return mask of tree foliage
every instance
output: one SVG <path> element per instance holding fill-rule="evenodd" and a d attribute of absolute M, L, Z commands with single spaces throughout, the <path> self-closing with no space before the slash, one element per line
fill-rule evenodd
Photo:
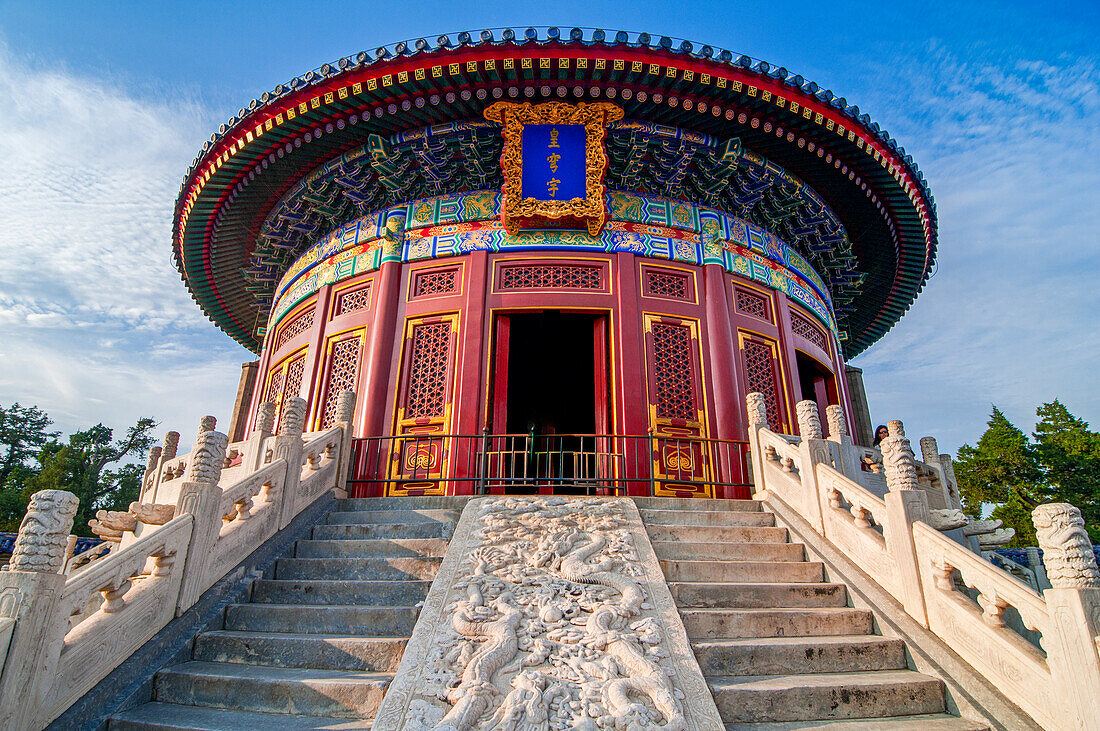
<path fill-rule="evenodd" d="M 152 431 L 157 424 L 150 418 L 141 418 L 116 441 L 112 429 L 100 424 L 71 434 L 62 442 L 59 432 L 46 430 L 52 423 L 46 414 L 35 407 L 24 408 L 17 403 L 7 408 L 0 406 L 0 530 L 17 530 L 32 492 L 45 489 L 62 489 L 73 493 L 81 500 L 72 530 L 78 535 L 91 535 L 87 523 L 99 509 L 123 510 L 138 497 L 144 467 L 134 463 L 154 442 Z"/>
<path fill-rule="evenodd" d="M 963 445 L 957 453 L 955 468 L 965 512 L 981 516 L 984 507 L 992 506 L 992 515 L 1016 530 L 1017 536 L 1011 545 L 1035 545 L 1035 533 L 1030 513 L 1038 504 L 1055 501 L 1071 503 L 1080 508 L 1094 542 L 1100 539 L 1100 434 L 1089 430 L 1088 423 L 1072 415 L 1060 401 L 1056 400 L 1037 408 L 1038 424 L 1030 439 L 994 405 L 987 427 L 975 446 Z"/>

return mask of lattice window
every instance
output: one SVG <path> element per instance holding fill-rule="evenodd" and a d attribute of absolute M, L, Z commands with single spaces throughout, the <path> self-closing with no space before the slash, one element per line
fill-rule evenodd
<path fill-rule="evenodd" d="M 455 293 L 458 289 L 458 269 L 453 269 L 438 271 L 419 272 L 415 275 L 413 291 L 413 297 Z"/>
<path fill-rule="evenodd" d="M 314 323 L 314 315 L 315 311 L 312 307 L 296 316 L 284 325 L 279 332 L 275 345 L 275 350 L 278 350 L 291 340 L 301 334 L 311 329 Z"/>
<path fill-rule="evenodd" d="M 372 283 L 369 282 L 364 285 L 357 288 L 339 293 L 333 316 L 338 316 L 359 310 L 369 308 L 371 303 Z"/>
<path fill-rule="evenodd" d="M 779 429 L 781 425 L 778 394 L 774 371 L 772 349 L 767 344 L 747 339 L 744 344 L 744 354 L 747 388 L 749 393 L 756 392 L 762 393 L 765 397 L 769 427 L 773 429 Z"/>
<path fill-rule="evenodd" d="M 656 399 L 656 417 L 666 419 L 675 419 L 694 422 L 698 419 L 693 386 L 693 373 L 691 351 L 691 330 L 687 326 L 655 322 L 652 327 Z"/>
<path fill-rule="evenodd" d="M 408 391 L 404 417 L 410 419 L 441 417 L 445 415 L 446 388 L 449 365 L 451 327 L 449 321 L 419 325 L 414 328 L 412 339 L 409 373 Z"/>
<path fill-rule="evenodd" d="M 824 351 L 828 352 L 826 337 L 822 331 L 815 325 L 796 313 L 792 313 L 791 322 L 792 332 L 804 338 Z"/>
<path fill-rule="evenodd" d="M 650 295 L 675 299 L 686 300 L 692 299 L 689 284 L 689 275 L 661 270 L 648 270 L 646 274 L 647 291 Z"/>
<path fill-rule="evenodd" d="M 737 288 L 735 297 L 736 309 L 741 313 L 750 315 L 766 321 L 771 321 L 767 299 L 763 296 L 743 289 Z"/>
<path fill-rule="evenodd" d="M 284 386 L 281 402 L 279 403 L 278 416 L 277 422 L 281 424 L 281 419 L 287 399 L 293 397 L 299 396 L 304 371 L 305 357 L 304 353 L 296 357 L 287 364 Z"/>
<path fill-rule="evenodd" d="M 357 334 L 334 343 L 330 352 L 328 368 L 328 377 L 325 400 L 321 421 L 321 429 L 327 429 L 334 424 L 338 397 L 341 392 L 347 390 L 355 391 L 357 387 L 359 354 L 361 341 L 361 337 Z"/>
<path fill-rule="evenodd" d="M 285 373 L 285 370 L 281 364 L 278 368 L 271 373 L 266 393 L 263 400 L 265 402 L 269 402 L 278 405 L 282 403 L 283 382 Z"/>
<path fill-rule="evenodd" d="M 523 265 L 503 267 L 501 271 L 500 288 L 504 290 L 547 289 L 565 289 L 598 290 L 602 288 L 601 267 L 597 266 L 547 264 L 543 265 Z"/>

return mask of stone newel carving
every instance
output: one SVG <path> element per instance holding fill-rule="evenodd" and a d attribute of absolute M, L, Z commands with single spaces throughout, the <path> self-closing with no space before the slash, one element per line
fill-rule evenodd
<path fill-rule="evenodd" d="M 925 436 L 920 439 L 920 445 L 922 452 L 922 461 L 928 464 L 934 465 L 939 462 L 938 444 L 935 438 L 930 436 Z"/>
<path fill-rule="evenodd" d="M 160 463 L 162 452 L 162 448 L 159 446 L 154 446 L 150 448 L 147 458 L 146 475 L 155 474 L 157 465 Z"/>
<path fill-rule="evenodd" d="M 21 524 L 9 564 L 10 570 L 17 571 L 45 573 L 58 573 L 64 563 L 68 538 L 79 502 L 78 498 L 71 493 L 59 490 L 43 490 L 32 495 L 26 514 Z"/>
<path fill-rule="evenodd" d="M 276 406 L 273 402 L 263 402 L 259 406 L 254 432 L 269 435 L 274 431 L 274 426 Z"/>
<path fill-rule="evenodd" d="M 162 458 L 166 461 L 176 457 L 180 434 L 174 431 L 170 431 L 165 434 L 163 443 Z"/>
<path fill-rule="evenodd" d="M 217 424 L 217 418 L 211 415 L 205 415 L 200 420 L 200 432 L 214 431 Z"/>
<path fill-rule="evenodd" d="M 279 433 L 280 436 L 300 436 L 304 431 L 306 412 L 306 400 L 299 397 L 292 397 L 285 400 L 284 404 Z"/>
<path fill-rule="evenodd" d="M 213 484 L 217 484 L 223 467 L 228 440 L 227 435 L 214 431 L 201 431 L 192 453 L 187 477 L 187 481 Z"/>
<path fill-rule="evenodd" d="M 356 394 L 354 391 L 346 390 L 338 393 L 334 422 L 339 423 L 349 424 L 352 422 L 356 399 Z"/>
<path fill-rule="evenodd" d="M 888 424 L 889 436 L 882 440 L 880 446 L 883 456 L 883 463 L 888 489 L 892 491 L 920 489 L 914 455 L 909 441 L 905 435 L 902 422 L 898 420 L 890 420 Z"/>
<path fill-rule="evenodd" d="M 837 439 L 847 435 L 847 426 L 843 408 L 839 405 L 829 405 L 826 409 L 826 417 L 829 433 L 829 437 Z"/>
<path fill-rule="evenodd" d="M 768 425 L 766 402 L 764 395 L 758 392 L 748 393 L 746 397 L 748 419 L 749 427 L 758 426 L 767 427 Z"/>
<path fill-rule="evenodd" d="M 1092 546 L 1079 509 L 1067 503 L 1053 503 L 1038 506 L 1032 513 L 1033 521 L 1036 528 L 1039 546 L 1043 551 L 1043 560 L 1049 581 L 1054 588 L 1100 588 L 1100 576 Z"/>
<path fill-rule="evenodd" d="M 816 402 L 811 400 L 803 400 L 796 403 L 796 412 L 800 435 L 805 439 L 823 439 L 818 407 Z"/>

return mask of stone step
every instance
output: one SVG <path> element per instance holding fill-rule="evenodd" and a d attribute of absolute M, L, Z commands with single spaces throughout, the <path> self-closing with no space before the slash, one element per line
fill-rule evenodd
<path fill-rule="evenodd" d="M 707 678 L 724 722 L 794 721 L 857 718 L 881 718 L 896 715 L 941 714 L 945 709 L 942 681 L 908 670 L 891 671 L 742 677 L 723 676 Z"/>
<path fill-rule="evenodd" d="M 294 555 L 298 558 L 365 557 L 443 557 L 449 542 L 438 537 L 426 539 L 381 539 L 303 540 L 296 542 Z"/>
<path fill-rule="evenodd" d="M 449 540 L 454 528 L 454 523 L 444 522 L 419 521 L 404 523 L 372 523 L 333 525 L 328 524 L 313 526 L 310 537 L 315 540 L 370 539 L 422 539 L 441 538 Z"/>
<path fill-rule="evenodd" d="M 788 583 L 817 582 L 823 581 L 823 566 L 822 562 L 799 561 L 792 558 L 787 560 L 727 561 L 661 560 L 660 564 L 666 578 L 669 582 L 699 582 L 712 583 L 721 582 Z"/>
<path fill-rule="evenodd" d="M 759 543 L 785 543 L 788 539 L 787 528 L 759 526 L 704 526 L 682 525 L 646 525 L 646 529 L 651 541 L 668 542 L 679 542 L 696 544 L 703 543 L 709 544 L 718 543 L 752 544 Z"/>
<path fill-rule="evenodd" d="M 334 510 L 327 514 L 326 523 L 330 525 L 345 525 L 387 523 L 391 524 L 424 522 L 431 523 L 457 523 L 461 511 L 444 509 L 396 510 L 373 510 L 347 511 Z"/>
<path fill-rule="evenodd" d="M 848 635 L 841 636 L 753 638 L 695 641 L 692 646 L 704 676 L 739 676 L 845 672 L 906 669 L 904 641 L 872 635 Z"/>
<path fill-rule="evenodd" d="M 374 580 L 358 581 L 336 580 L 258 580 L 253 585 L 252 602 L 268 604 L 343 605 L 414 606 L 426 598 L 431 582 L 427 580 Z"/>
<path fill-rule="evenodd" d="M 696 582 L 669 582 L 669 590 L 680 609 L 695 608 L 842 607 L 847 604 L 846 587 L 838 583 L 755 583 L 733 582 L 712 583 Z"/>
<path fill-rule="evenodd" d="M 441 558 L 286 558 L 276 560 L 275 578 L 285 580 L 301 579 L 314 580 L 428 580 L 433 579 L 441 563 Z"/>
<path fill-rule="evenodd" d="M 804 549 L 802 544 L 779 542 L 730 543 L 674 541 L 653 540 L 652 544 L 658 560 L 686 560 L 719 562 L 736 561 L 781 561 L 800 562 L 804 560 Z"/>
<path fill-rule="evenodd" d="M 704 498 L 643 497 L 632 498 L 639 509 L 677 510 L 689 511 L 704 510 L 761 512 L 762 504 L 758 501 L 747 499 L 743 500 Z"/>
<path fill-rule="evenodd" d="M 374 720 L 340 719 L 329 717 L 255 713 L 216 708 L 158 702 L 151 702 L 126 711 L 112 718 L 109 724 L 110 731 L 253 731 L 258 728 L 267 731 L 369 731 Z"/>
<path fill-rule="evenodd" d="M 461 510 L 469 500 L 471 496 L 416 496 L 412 497 L 386 497 L 364 498 L 350 498 L 337 501 L 336 509 L 342 511 L 396 510 L 442 509 Z"/>
<path fill-rule="evenodd" d="M 192 658 L 198 661 L 289 668 L 309 668 L 340 671 L 395 672 L 408 638 L 371 637 L 336 635 L 222 631 L 203 632 L 196 638 Z"/>
<path fill-rule="evenodd" d="M 780 608 L 758 609 L 684 609 L 680 611 L 689 640 L 701 639 L 762 637 L 805 637 L 809 636 L 871 634 L 872 630 L 872 615 L 869 610 L 846 608 Z"/>
<path fill-rule="evenodd" d="M 281 668 L 193 661 L 158 672 L 154 686 L 154 699 L 159 701 L 264 713 L 278 713 L 360 719 L 372 717 L 377 709 L 392 675 L 384 673 L 352 672 L 313 669 Z"/>
<path fill-rule="evenodd" d="M 775 526 L 775 517 L 773 513 L 744 511 L 640 509 L 641 518 L 647 526 L 657 525 L 704 526 Z"/>
<path fill-rule="evenodd" d="M 410 637 L 419 611 L 416 607 L 393 606 L 321 605 L 235 604 L 226 609 L 225 630 L 238 631 L 358 635 L 376 637 Z"/>
<path fill-rule="evenodd" d="M 924 714 L 883 718 L 785 722 L 741 723 L 725 724 L 726 731 L 794 731 L 802 729 L 819 729 L 823 731 L 891 731 L 895 729 L 906 731 L 988 731 L 989 725 L 942 713 L 944 714 Z"/>

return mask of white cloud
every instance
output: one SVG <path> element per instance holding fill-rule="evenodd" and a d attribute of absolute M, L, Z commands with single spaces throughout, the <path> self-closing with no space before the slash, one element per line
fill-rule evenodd
<path fill-rule="evenodd" d="M 1094 219 L 1100 208 L 1100 144 L 1093 132 L 1100 127 L 1100 62 L 1095 58 L 1062 57 L 1044 60 L 986 56 L 980 47 L 963 59 L 934 44 L 872 71 L 874 82 L 873 108 L 905 115 L 888 127 L 920 164 L 936 195 L 940 226 L 938 272 L 914 306 L 893 331 L 852 364 L 863 367 L 874 419 L 903 418 L 911 436 L 935 434 L 950 451 L 980 436 L 994 402 L 1026 432 L 1034 427 L 1036 406 L 1059 397 L 1073 412 L 1100 427 L 1100 401 L 1096 373 L 1100 334 L 1096 326 L 1100 295 L 1095 283 L 1100 273 L 1100 245 Z"/>
<path fill-rule="evenodd" d="M 0 118 L 0 290 L 0 403 L 35 403 L 48 412 L 62 429 L 83 428 L 100 420 L 120 430 L 145 414 L 188 436 L 204 412 L 229 420 L 241 363 L 250 356 L 207 321 L 187 294 L 171 261 L 171 209 L 183 173 L 214 121 L 198 104 L 161 98 L 140 98 L 106 80 L 55 69 L 42 70 L 0 48 L 0 97 L 6 101 Z"/>

